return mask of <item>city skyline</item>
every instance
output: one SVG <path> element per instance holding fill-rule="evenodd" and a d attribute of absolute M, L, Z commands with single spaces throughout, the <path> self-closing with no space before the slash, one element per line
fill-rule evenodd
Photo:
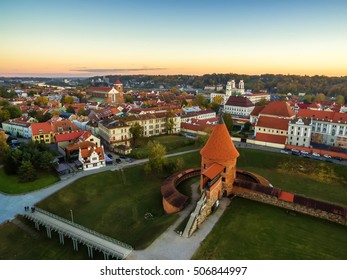
<path fill-rule="evenodd" d="M 2 42 L 0 46 L 0 76 L 60 76 L 87 77 L 96 75 L 117 74 L 188 74 L 199 75 L 207 73 L 271 74 L 283 74 L 347 76 L 347 69 L 344 63 L 347 59 L 347 19 L 344 15 L 347 9 L 347 4 L 342 1 L 252 1 L 125 1 L 98 1 L 96 5 L 93 1 L 62 1 L 56 2 L 14 0 L 16 1 L 2 1 L 0 5 L 3 15 L 0 19 L 0 31 L 2 35 Z"/>

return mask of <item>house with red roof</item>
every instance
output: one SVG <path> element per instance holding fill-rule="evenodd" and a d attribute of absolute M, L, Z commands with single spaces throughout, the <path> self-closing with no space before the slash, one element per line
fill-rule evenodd
<path fill-rule="evenodd" d="M 41 143 L 51 144 L 54 140 L 54 136 L 52 127 L 50 122 L 46 122 L 42 123 L 32 123 L 30 126 L 32 138 L 32 141 L 43 142 Z"/>
<path fill-rule="evenodd" d="M 288 132 L 288 126 L 290 121 L 295 118 L 295 113 L 287 102 L 283 101 L 274 101 L 265 106 L 261 111 L 258 118 L 257 122 L 255 126 L 255 140 L 259 141 L 272 143 L 279 144 L 286 144 L 287 140 Z"/>
<path fill-rule="evenodd" d="M 79 151 L 79 156 L 78 160 L 82 163 L 83 169 L 84 170 L 88 170 L 100 168 L 105 166 L 106 165 L 105 160 L 105 155 L 104 151 L 103 146 L 99 147 L 92 147 L 90 146 L 86 148 L 80 148 Z"/>

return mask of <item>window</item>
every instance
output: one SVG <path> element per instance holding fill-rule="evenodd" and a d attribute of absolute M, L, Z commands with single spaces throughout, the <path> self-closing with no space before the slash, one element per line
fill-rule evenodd
<path fill-rule="evenodd" d="M 223 176 L 222 178 L 222 182 L 225 182 L 225 178 Z"/>
<path fill-rule="evenodd" d="M 226 173 L 226 168 L 224 168 L 223 172 Z"/>

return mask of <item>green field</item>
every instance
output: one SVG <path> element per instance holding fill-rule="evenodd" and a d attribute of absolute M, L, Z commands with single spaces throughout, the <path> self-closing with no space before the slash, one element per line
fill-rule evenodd
<path fill-rule="evenodd" d="M 75 222 L 131 245 L 138 249 L 144 249 L 177 219 L 177 215 L 165 215 L 162 208 L 162 198 L 160 192 L 160 184 L 167 175 L 147 177 L 143 171 L 143 165 L 124 169 L 124 177 L 120 171 L 109 171 L 82 178 L 38 204 L 42 208 L 70 220 L 70 210 L 72 208 Z M 224 215 L 215 229 L 223 228 L 218 232 L 228 238 L 221 238 L 215 250 L 213 242 L 208 243 L 209 237 L 203 245 L 196 258 L 226 258 L 263 258 L 271 259 L 292 258 L 303 259 L 308 258 L 326 259 L 347 258 L 341 250 L 347 251 L 342 235 L 346 236 L 345 228 L 331 223 L 297 214 L 296 216 L 286 214 L 285 210 L 237 198 Z M 289 191 L 293 191 L 326 200 L 347 204 L 346 184 L 325 184 L 316 180 L 312 176 L 284 174 L 277 169 L 289 156 L 256 150 L 240 149 L 239 168 L 255 172 L 265 177 L 275 186 Z M 26 232 L 11 223 L 0 225 L 0 259 L 87 259 L 86 250 L 77 254 L 72 249 L 72 245 L 60 246 L 58 238 L 48 239 L 43 230 L 37 240 Z M 184 162 L 185 168 L 200 166 L 201 157 L 198 152 L 180 155 Z M 329 164 L 343 183 L 346 178 L 345 166 Z M 189 182 L 178 187 L 181 191 L 190 196 Z M 269 246 L 269 240 L 279 242 L 271 251 L 264 246 Z M 144 216 L 148 212 L 153 214 L 154 220 L 145 220 Z M 318 164 L 317 161 L 309 160 L 306 164 Z M 234 251 L 230 242 L 240 249 Z M 230 249 L 222 251 L 223 245 Z M 342 244 L 340 251 L 336 243 Z M 314 246 L 319 252 L 314 251 Z M 27 222 L 32 228 L 32 224 Z"/>
<path fill-rule="evenodd" d="M 77 181 L 41 202 L 37 206 L 67 219 L 70 219 L 70 209 L 72 209 L 75 222 L 111 237 L 131 245 L 136 248 L 143 248 L 147 246 L 163 231 L 177 219 L 176 215 L 165 215 L 162 206 L 162 199 L 160 191 L 161 178 L 147 177 L 144 173 L 143 166 L 138 166 L 124 170 L 124 177 L 120 171 L 109 171 L 85 177 Z M 146 220 L 144 217 L 148 211 L 154 216 L 153 220 Z"/>
<path fill-rule="evenodd" d="M 12 176 L 8 175 L 4 172 L 3 168 L 0 168 L 0 192 L 6 193 L 9 194 L 18 194 L 25 193 L 37 190 L 48 186 L 53 184 L 58 181 L 59 181 L 59 179 L 55 174 L 51 173 L 43 173 L 39 174 L 37 179 L 36 180 L 32 182 L 28 182 L 24 183 L 20 182 L 17 176 Z"/>
<path fill-rule="evenodd" d="M 266 178 L 273 186 L 287 191 L 305 195 L 310 197 L 342 204 L 347 205 L 347 170 L 346 166 L 337 164 L 324 162 L 311 159 L 300 158 L 289 155 L 277 153 L 267 152 L 259 150 L 245 149 L 239 149 L 240 155 L 237 162 L 237 167 L 248 171 L 256 173 Z M 332 182 L 326 183 L 321 180 L 314 174 L 298 174 L 284 173 L 278 170 L 278 169 L 282 164 L 288 161 L 300 162 L 304 165 L 309 166 L 318 170 L 322 167 L 328 167 L 332 169 L 337 178 L 337 179 Z"/>
<path fill-rule="evenodd" d="M 347 259 L 347 227 L 316 218 L 297 213 L 289 212 L 283 209 L 260 203 L 240 198 L 233 198 L 231 204 L 210 233 L 202 243 L 200 248 L 193 257 L 193 259 L 239 259 L 256 260 L 260 259 L 271 260 L 279 260 L 283 259 L 287 260 L 296 259 L 302 260 L 311 259 L 333 260 L 338 259 Z"/>

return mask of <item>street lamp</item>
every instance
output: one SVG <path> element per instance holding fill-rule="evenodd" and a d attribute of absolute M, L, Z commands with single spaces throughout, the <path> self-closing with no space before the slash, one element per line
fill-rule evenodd
<path fill-rule="evenodd" d="M 70 208 L 71 219 L 72 223 L 74 223 L 73 214 L 72 208 L 71 210 Z"/>

